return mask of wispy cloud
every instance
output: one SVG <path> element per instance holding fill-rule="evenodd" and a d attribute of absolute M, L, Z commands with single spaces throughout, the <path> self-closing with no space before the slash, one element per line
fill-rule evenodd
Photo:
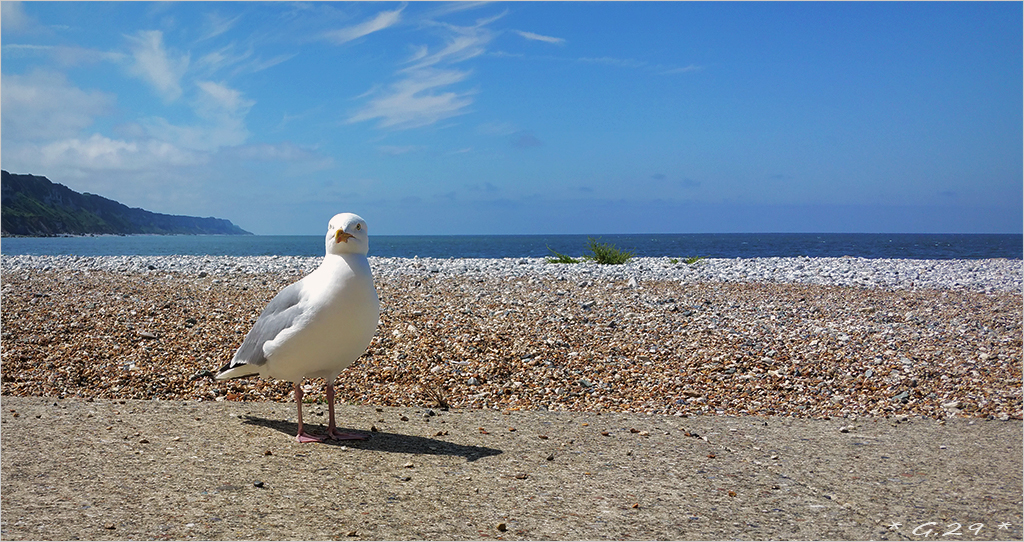
<path fill-rule="evenodd" d="M 14 139 L 22 141 L 74 137 L 94 123 L 95 118 L 111 111 L 116 103 L 116 96 L 96 91 L 85 91 L 70 84 L 65 76 L 58 72 L 38 70 L 25 75 L 5 74 L 0 81 L 0 98 L 2 102 L 2 130 L 6 140 Z"/>
<path fill-rule="evenodd" d="M 9 157 L 15 162 L 19 162 L 19 154 L 32 153 L 31 163 L 44 168 L 48 172 L 76 174 L 87 171 L 145 171 L 155 167 L 178 167 L 202 164 L 207 160 L 204 156 L 178 148 L 170 143 L 155 140 L 129 141 L 114 139 L 98 134 L 94 134 L 87 138 L 73 138 L 56 141 L 39 146 L 29 145 L 15 149 L 15 156 Z"/>
<path fill-rule="evenodd" d="M 515 33 L 528 40 L 539 41 L 554 44 L 564 44 L 566 40 L 562 38 L 551 37 L 525 31 L 514 30 Z"/>
<path fill-rule="evenodd" d="M 393 11 L 383 11 L 379 13 L 373 18 L 362 23 L 347 27 L 326 32 L 324 35 L 325 38 L 337 44 L 342 44 L 365 36 L 392 26 L 401 20 L 401 12 L 405 9 L 406 5 L 405 4 Z"/>
<path fill-rule="evenodd" d="M 201 81 L 196 84 L 199 91 L 190 105 L 200 121 L 193 124 L 173 124 L 162 118 L 152 118 L 145 122 L 147 132 L 156 139 L 171 142 L 178 147 L 200 151 L 214 151 L 220 148 L 241 145 L 247 140 L 250 134 L 245 125 L 245 117 L 255 102 L 244 97 L 241 92 L 230 88 L 223 84 L 210 81 Z"/>
<path fill-rule="evenodd" d="M 463 81 L 469 73 L 453 70 L 420 70 L 404 79 L 393 84 L 380 95 L 371 99 L 362 110 L 349 117 L 348 122 L 353 123 L 375 119 L 379 119 L 378 127 L 405 129 L 429 125 L 441 120 L 463 114 L 472 103 L 471 92 L 439 92 L 438 89 Z"/>
<path fill-rule="evenodd" d="M 29 56 L 38 55 L 46 55 L 62 66 L 77 66 L 105 61 L 118 63 L 123 61 L 128 57 L 122 53 L 105 51 L 73 46 L 61 46 L 26 44 L 5 44 L 2 48 L 5 55 Z"/>
<path fill-rule="evenodd" d="M 434 50 L 426 46 L 419 46 L 395 74 L 401 79 L 385 87 L 371 90 L 357 99 L 368 98 L 367 104 L 347 119 L 350 124 L 378 118 L 378 126 L 382 128 L 405 129 L 427 126 L 442 120 L 465 114 L 472 103 L 473 90 L 451 91 L 452 86 L 465 81 L 472 72 L 455 68 L 456 65 L 483 54 L 494 34 L 485 26 L 501 16 L 476 22 L 474 26 L 463 27 L 440 23 L 431 24 L 443 30 L 447 35 L 444 45 Z"/>
<path fill-rule="evenodd" d="M 669 68 L 662 71 L 661 73 L 666 75 L 670 74 L 685 73 L 703 70 L 703 67 L 692 64 L 687 66 L 678 68 Z"/>
<path fill-rule="evenodd" d="M 439 25 L 449 31 L 450 35 L 444 47 L 431 54 L 428 47 L 420 47 L 407 62 L 409 66 L 400 70 L 400 73 L 408 73 L 442 64 L 449 65 L 465 61 L 483 54 L 486 50 L 486 46 L 493 38 L 492 32 L 483 25 L 495 19 L 491 19 L 475 26 L 467 27 L 460 27 L 452 25 Z"/>
<path fill-rule="evenodd" d="M 130 68 L 131 73 L 150 83 L 166 102 L 174 101 L 183 93 L 179 82 L 189 67 L 189 54 L 175 56 L 164 48 L 162 31 L 153 31 L 141 31 L 133 36 L 125 36 L 129 41 L 134 62 Z"/>
<path fill-rule="evenodd" d="M 203 41 L 211 39 L 221 35 L 231 30 L 241 18 L 241 14 L 230 18 L 221 17 L 217 12 L 205 13 L 206 24 L 204 34 L 196 41 Z"/>
<path fill-rule="evenodd" d="M 221 71 L 226 71 L 233 75 L 245 73 L 255 73 L 269 68 L 295 57 L 298 53 L 290 53 L 280 54 L 268 59 L 258 56 L 251 47 L 241 52 L 235 42 L 205 54 L 194 63 L 194 68 L 202 73 L 211 74 Z"/>
<path fill-rule="evenodd" d="M 3 32 L 18 32 L 26 30 L 35 25 L 34 20 L 29 17 L 24 11 L 22 7 L 22 2 L 14 1 L 5 1 L 0 3 L 0 19 Z"/>

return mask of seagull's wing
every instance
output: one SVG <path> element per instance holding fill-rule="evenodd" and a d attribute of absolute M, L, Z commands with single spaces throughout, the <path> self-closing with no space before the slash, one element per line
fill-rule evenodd
<path fill-rule="evenodd" d="M 230 362 L 220 369 L 216 377 L 222 379 L 240 378 L 259 374 L 259 367 L 266 363 L 263 347 L 266 342 L 274 340 L 282 331 L 294 325 L 302 313 L 300 305 L 302 298 L 302 287 L 299 281 L 286 287 L 270 301 L 257 320 Z"/>

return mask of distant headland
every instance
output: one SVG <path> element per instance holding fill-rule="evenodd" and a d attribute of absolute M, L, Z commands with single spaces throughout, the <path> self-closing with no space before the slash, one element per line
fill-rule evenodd
<path fill-rule="evenodd" d="M 12 174 L 4 170 L 0 174 L 0 235 L 7 237 L 17 236 L 40 237 L 67 235 L 130 235 L 145 234 L 168 235 L 253 235 L 225 219 L 209 217 L 204 218 L 156 213 L 138 208 L 131 208 L 116 201 L 93 194 L 76 192 L 61 184 L 53 183 L 47 177 L 25 174 Z"/>

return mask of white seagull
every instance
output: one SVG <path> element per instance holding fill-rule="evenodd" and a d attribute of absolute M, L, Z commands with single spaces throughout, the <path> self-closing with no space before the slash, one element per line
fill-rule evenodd
<path fill-rule="evenodd" d="M 298 412 L 297 442 L 320 442 L 322 438 L 304 432 L 302 413 L 302 378 L 325 378 L 329 407 L 328 438 L 342 440 L 365 440 L 367 435 L 341 432 L 336 427 L 334 406 L 335 392 L 333 383 L 340 372 L 361 356 L 374 335 L 379 317 L 379 302 L 368 260 L 368 234 L 366 222 L 355 214 L 341 213 L 330 220 L 326 237 L 326 255 L 318 268 L 297 282 L 285 287 L 266 306 L 230 362 L 221 368 L 215 377 L 220 380 L 258 375 L 263 378 L 285 380 L 293 383 Z"/>

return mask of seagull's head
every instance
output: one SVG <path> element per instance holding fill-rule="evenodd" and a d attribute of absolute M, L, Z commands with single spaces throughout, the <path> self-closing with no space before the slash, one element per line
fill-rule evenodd
<path fill-rule="evenodd" d="M 368 251 L 368 229 L 365 221 L 357 215 L 350 213 L 342 213 L 336 215 L 330 220 L 326 237 L 326 253 L 338 255 L 352 253 L 366 255 Z"/>

